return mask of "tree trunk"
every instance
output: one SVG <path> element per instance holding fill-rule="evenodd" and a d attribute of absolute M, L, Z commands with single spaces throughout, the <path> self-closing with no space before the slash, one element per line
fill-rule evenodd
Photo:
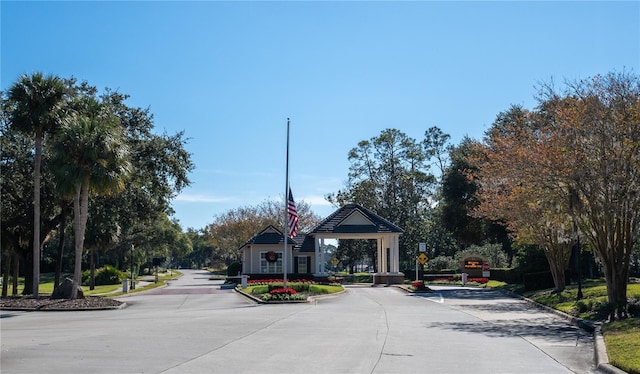
<path fill-rule="evenodd" d="M 33 293 L 33 279 L 34 281 L 33 271 L 34 267 L 33 262 L 33 252 L 29 250 L 24 252 L 25 259 L 24 274 L 24 286 L 22 291 L 22 295 L 29 295 Z M 17 273 L 16 278 L 17 280 Z"/>
<path fill-rule="evenodd" d="M 12 288 L 12 295 L 17 297 L 18 293 L 18 281 L 20 265 L 20 257 L 18 253 L 14 253 L 13 256 L 13 267 Z"/>
<path fill-rule="evenodd" d="M 42 131 L 36 131 L 35 142 L 34 174 L 34 216 L 33 239 L 33 295 L 36 300 L 39 296 L 40 261 L 40 178 L 42 150 Z"/>
<path fill-rule="evenodd" d="M 554 266 L 551 269 L 552 276 L 554 281 L 554 292 L 559 293 L 561 293 L 566 287 L 566 282 L 565 273 L 564 269 L 558 269 L 560 268 Z"/>
<path fill-rule="evenodd" d="M 95 248 L 93 245 L 90 249 L 90 290 L 94 290 L 95 288 Z"/>
<path fill-rule="evenodd" d="M 627 317 L 626 309 L 627 303 L 627 291 L 628 271 L 628 267 L 617 266 L 611 262 L 604 265 L 606 282 L 608 301 L 610 305 L 610 312 L 609 319 L 613 320 Z"/>
<path fill-rule="evenodd" d="M 75 260 L 73 282 L 73 287 L 71 297 L 74 300 L 77 296 L 77 289 L 81 283 L 81 267 L 86 225 L 88 216 L 88 194 L 89 183 L 85 180 L 81 185 L 77 187 L 74 202 L 74 225 L 75 247 Z"/>
<path fill-rule="evenodd" d="M 67 211 L 67 205 L 62 201 L 61 208 L 61 212 L 60 233 L 58 249 L 57 255 L 56 268 L 54 282 L 54 289 L 60 284 L 60 280 L 62 271 L 63 253 L 65 241 L 65 231 Z"/>
<path fill-rule="evenodd" d="M 7 248 L 7 250 L 3 252 L 4 259 L 5 263 L 4 262 L 5 266 L 3 271 L 2 282 L 2 297 L 6 297 L 8 294 L 8 288 L 9 276 L 11 269 L 11 257 L 12 257 L 10 252 Z"/>
<path fill-rule="evenodd" d="M 550 267 L 550 271 L 554 282 L 554 291 L 558 293 L 562 292 L 566 287 L 565 270 L 569 257 L 567 254 L 570 250 L 571 246 L 568 244 L 555 243 L 554 245 L 549 245 L 544 248 L 545 254 Z"/>

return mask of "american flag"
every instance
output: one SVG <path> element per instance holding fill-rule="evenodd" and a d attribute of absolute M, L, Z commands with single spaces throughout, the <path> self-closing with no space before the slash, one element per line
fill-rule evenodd
<path fill-rule="evenodd" d="M 290 238 L 295 238 L 298 228 L 298 217 L 297 210 L 291 190 L 289 188 L 289 193 L 287 206 L 288 220 L 288 224 L 289 234 Z"/>

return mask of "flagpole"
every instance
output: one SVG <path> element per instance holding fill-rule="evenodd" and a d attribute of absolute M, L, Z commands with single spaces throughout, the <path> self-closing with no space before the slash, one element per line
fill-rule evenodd
<path fill-rule="evenodd" d="M 283 286 L 286 290 L 287 286 L 287 250 L 289 233 L 288 220 L 288 212 L 289 190 L 289 134 L 290 120 L 291 119 L 287 118 L 287 127 L 286 150 L 286 174 L 285 172 L 286 180 L 285 186 L 284 213 L 284 240 L 283 263 Z"/>

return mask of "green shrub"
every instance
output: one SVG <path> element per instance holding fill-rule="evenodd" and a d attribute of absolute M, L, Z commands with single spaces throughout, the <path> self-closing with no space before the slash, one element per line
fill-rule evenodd
<path fill-rule="evenodd" d="M 373 283 L 373 276 L 370 274 L 356 274 L 354 277 L 354 283 Z"/>
<path fill-rule="evenodd" d="M 589 311 L 591 311 L 592 305 L 593 304 L 591 300 L 580 300 L 576 302 L 575 307 L 576 312 L 580 314 L 585 313 Z"/>
<path fill-rule="evenodd" d="M 509 267 L 510 264 L 507 256 L 503 249 L 501 244 L 486 244 L 481 246 L 476 245 L 472 245 L 461 251 L 456 252 L 454 259 L 458 263 L 464 258 L 469 256 L 478 255 L 486 259 L 490 263 L 491 267 L 500 268 Z"/>
<path fill-rule="evenodd" d="M 522 283 L 522 273 L 519 269 L 511 268 L 494 268 L 493 266 L 490 270 L 490 275 L 492 280 L 501 281 L 507 283 L 513 284 Z"/>
<path fill-rule="evenodd" d="M 125 276 L 123 272 L 111 266 L 107 265 L 107 266 L 100 268 L 96 269 L 95 274 L 95 286 L 106 285 L 112 285 L 121 283 Z M 88 285 L 90 281 L 90 270 L 87 270 L 82 273 L 82 284 Z"/>
<path fill-rule="evenodd" d="M 293 283 L 288 283 L 288 287 L 291 288 L 292 288 L 298 292 L 308 292 L 310 287 L 310 284 L 308 283 L 301 283 L 295 282 Z"/>
<path fill-rule="evenodd" d="M 230 264 L 227 269 L 227 276 L 237 276 L 242 270 L 242 264 L 239 262 L 234 262 Z"/>
<path fill-rule="evenodd" d="M 529 273 L 523 274 L 523 280 L 524 286 L 527 291 L 540 290 L 554 287 L 554 281 L 550 271 L 543 271 L 545 272 Z"/>
<path fill-rule="evenodd" d="M 252 294 L 256 294 L 256 295 L 260 294 L 264 294 L 269 292 L 269 285 L 256 285 L 258 286 L 254 286 L 254 287 L 251 291 Z"/>
<path fill-rule="evenodd" d="M 288 282 L 286 287 L 293 289 L 297 292 L 308 292 L 310 284 L 305 282 Z M 268 284 L 268 292 L 272 291 L 273 289 L 282 288 L 283 286 L 283 282 L 274 282 Z"/>

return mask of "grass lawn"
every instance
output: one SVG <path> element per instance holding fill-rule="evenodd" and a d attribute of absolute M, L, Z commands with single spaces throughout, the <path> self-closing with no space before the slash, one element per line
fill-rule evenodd
<path fill-rule="evenodd" d="M 114 285 L 107 285 L 95 286 L 94 290 L 89 290 L 89 286 L 82 286 L 83 292 L 85 296 L 107 296 L 112 297 L 124 294 L 122 291 L 122 282 Z M 183 274 L 176 270 L 171 270 L 171 273 L 160 273 L 158 283 L 152 283 L 143 287 L 136 288 L 135 290 L 129 290 L 129 293 L 140 292 L 140 291 L 155 288 L 164 285 L 166 280 L 178 277 Z M 46 295 L 52 294 L 54 289 L 54 273 L 44 273 L 40 275 L 39 294 Z M 18 278 L 18 294 L 20 295 L 24 286 L 24 278 Z M 72 277 L 72 275 L 67 274 L 62 276 L 62 280 L 66 277 Z M 9 285 L 9 295 L 11 292 L 11 285 Z"/>
<path fill-rule="evenodd" d="M 640 318 L 633 318 L 631 319 L 623 320 L 605 324 L 602 329 L 610 363 L 619 368 L 631 374 L 640 374 Z"/>
<path fill-rule="evenodd" d="M 594 312 L 598 307 L 607 303 L 606 285 L 604 280 L 596 279 L 584 280 L 582 286 L 583 296 L 582 300 L 577 300 L 578 286 L 574 285 L 567 286 L 565 290 L 560 293 L 553 293 L 549 290 L 530 292 L 524 292 L 523 295 L 540 303 L 580 318 L 591 320 L 598 319 L 598 315 Z M 640 299 L 640 283 L 627 284 L 627 297 L 630 299 Z"/>
<path fill-rule="evenodd" d="M 607 303 L 606 285 L 604 279 L 591 279 L 582 281 L 583 300 L 577 300 L 578 285 L 570 285 L 562 293 L 553 293 L 549 290 L 530 292 L 518 292 L 537 302 L 583 319 L 592 320 L 597 320 L 599 316 L 596 310 Z M 610 363 L 621 369 L 634 374 L 640 374 L 640 325 L 640 316 L 610 323 L 603 324 L 602 330 Z M 632 299 L 640 299 L 640 282 L 627 285 L 627 298 Z M 507 285 L 504 288 L 512 288 L 515 286 Z"/>

